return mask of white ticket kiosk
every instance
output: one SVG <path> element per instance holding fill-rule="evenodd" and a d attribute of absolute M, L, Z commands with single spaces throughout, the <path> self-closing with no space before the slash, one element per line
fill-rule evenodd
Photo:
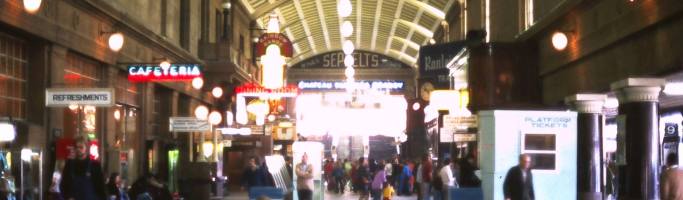
<path fill-rule="evenodd" d="M 504 110 L 494 110 L 492 111 L 480 111 L 479 116 L 479 130 L 480 138 L 478 147 L 480 154 L 480 163 L 483 195 L 485 200 L 504 200 L 503 185 L 508 170 L 512 167 L 518 165 L 518 158 L 520 154 L 525 153 L 531 156 L 535 199 L 576 199 L 576 191 L 577 136 L 577 113 L 566 111 L 526 111 Z"/>

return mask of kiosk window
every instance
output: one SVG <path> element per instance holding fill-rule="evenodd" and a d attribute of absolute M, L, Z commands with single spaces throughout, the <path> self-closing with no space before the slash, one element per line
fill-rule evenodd
<path fill-rule="evenodd" d="M 522 153 L 528 154 L 531 158 L 532 162 L 532 169 L 539 170 L 556 170 L 556 156 L 557 152 L 556 147 L 556 134 L 546 134 L 531 133 L 527 134 L 524 134 L 523 141 L 523 146 Z"/>

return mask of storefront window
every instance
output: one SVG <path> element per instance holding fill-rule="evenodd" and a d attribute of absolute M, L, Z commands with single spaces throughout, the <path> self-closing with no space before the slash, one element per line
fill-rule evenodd
<path fill-rule="evenodd" d="M 524 135 L 523 142 L 523 148 L 522 152 L 530 156 L 532 161 L 532 169 L 539 170 L 556 170 L 556 134 L 547 134 L 529 133 Z"/>
<path fill-rule="evenodd" d="M 2 33 L 0 33 L 0 116 L 10 116 L 15 118 L 24 119 L 26 114 L 26 110 L 25 106 L 26 102 L 25 94 L 25 90 L 27 86 L 26 79 L 26 73 L 28 61 L 28 57 L 26 51 L 27 46 L 24 40 Z"/>
<path fill-rule="evenodd" d="M 100 64 L 93 60 L 73 53 L 68 53 L 66 57 L 67 65 L 64 69 L 64 87 L 71 88 L 97 88 L 100 80 Z M 80 106 L 74 105 L 64 110 L 64 136 L 67 138 L 72 138 L 78 135 L 86 136 L 91 140 L 96 139 L 98 130 L 97 123 L 98 117 L 97 109 L 92 106 Z"/>

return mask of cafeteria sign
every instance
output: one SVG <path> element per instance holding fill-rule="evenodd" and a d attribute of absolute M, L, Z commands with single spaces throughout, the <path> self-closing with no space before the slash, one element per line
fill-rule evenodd
<path fill-rule="evenodd" d="M 110 107 L 114 105 L 114 88 L 83 88 L 79 89 L 63 88 L 51 88 L 46 90 L 46 106 L 51 107 L 65 107 L 75 105 L 89 106 L 104 107 Z"/>
<path fill-rule="evenodd" d="M 163 67 L 158 64 L 137 64 L 128 66 L 128 77 L 129 81 L 136 82 L 159 81 L 186 81 L 191 80 L 198 77 L 202 77 L 201 67 L 197 64 L 174 64 L 176 63 L 168 65 Z"/>

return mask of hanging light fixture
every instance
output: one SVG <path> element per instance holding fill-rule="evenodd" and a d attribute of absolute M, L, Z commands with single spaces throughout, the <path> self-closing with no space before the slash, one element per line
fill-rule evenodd
<path fill-rule="evenodd" d="M 352 35 L 353 33 L 353 26 L 350 21 L 344 21 L 342 24 L 341 29 L 341 33 L 342 37 L 348 37 Z"/>
<path fill-rule="evenodd" d="M 345 40 L 342 47 L 344 53 L 347 54 L 352 54 L 355 49 L 355 47 L 352 41 L 348 40 Z"/>
<path fill-rule="evenodd" d="M 355 60 L 353 56 L 349 54 L 347 54 L 346 56 L 345 54 L 344 65 L 347 67 L 353 67 Z"/>
<path fill-rule="evenodd" d="M 347 78 L 353 78 L 355 74 L 355 69 L 352 67 L 347 67 L 345 70 L 345 74 Z"/>
<path fill-rule="evenodd" d="M 352 11 L 352 6 L 350 0 L 339 0 L 337 9 L 340 17 L 349 17 Z"/>
<path fill-rule="evenodd" d="M 266 32 L 269 33 L 280 33 L 280 29 L 279 22 L 277 15 L 278 14 L 272 13 L 269 18 L 268 25 L 267 23 L 267 28 Z"/>

